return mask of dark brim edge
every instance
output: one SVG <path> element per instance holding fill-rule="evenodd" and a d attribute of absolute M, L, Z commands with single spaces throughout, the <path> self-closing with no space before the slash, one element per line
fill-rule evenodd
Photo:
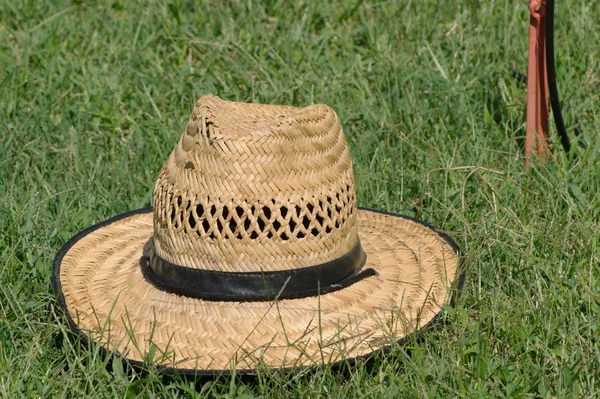
<path fill-rule="evenodd" d="M 67 318 L 69 327 L 85 346 L 97 345 L 102 357 L 111 356 L 120 356 L 125 366 L 140 370 L 147 366 L 142 362 L 128 359 L 115 352 L 109 351 L 102 346 L 90 341 L 87 335 L 80 330 L 68 311 L 60 280 L 60 266 L 65 255 L 79 240 L 98 229 L 134 215 L 153 212 L 150 206 L 121 214 L 90 227 L 78 233 L 62 246 L 54 259 L 51 278 L 53 289 L 59 304 Z M 428 223 L 408 216 L 365 208 L 358 208 L 362 210 L 409 220 L 424 226 L 434 231 L 452 247 L 459 259 L 457 270 L 457 276 L 454 282 L 455 287 L 450 292 L 449 306 L 454 307 L 459 291 L 461 291 L 465 281 L 464 258 L 460 249 L 456 242 L 445 233 L 438 230 Z M 232 374 L 232 370 L 204 370 L 176 368 L 154 365 L 160 373 L 193 376 L 228 376 Z M 333 363 L 323 363 L 334 369 L 345 367 L 351 367 L 360 361 L 366 361 L 375 357 L 389 353 L 395 345 L 387 345 L 365 355 L 340 360 Z M 396 345 L 401 345 L 409 338 L 413 338 L 432 328 L 440 320 L 443 311 L 441 309 L 425 326 L 396 341 Z M 284 368 L 273 368 L 272 370 L 281 373 L 285 373 L 318 367 L 318 365 Z M 249 376 L 256 375 L 256 370 L 235 370 L 235 374 Z"/>

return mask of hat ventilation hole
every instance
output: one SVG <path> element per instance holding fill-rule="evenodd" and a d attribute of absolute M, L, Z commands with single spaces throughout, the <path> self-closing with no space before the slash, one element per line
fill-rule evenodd
<path fill-rule="evenodd" d="M 274 199 L 263 200 L 256 204 L 245 202 L 225 202 L 217 198 L 199 198 L 186 193 L 174 194 L 169 186 L 158 196 L 159 200 L 157 206 L 164 206 L 155 213 L 163 226 L 169 225 L 179 234 L 192 235 L 198 239 L 219 242 L 226 240 L 242 242 L 250 240 L 297 241 L 313 237 L 320 238 L 344 227 L 346 222 L 356 213 L 354 194 L 346 184 L 336 190 L 316 198 L 300 198 L 293 202 L 279 202 Z"/>
<path fill-rule="evenodd" d="M 345 215 L 341 213 L 343 206 L 335 204 L 336 196 L 308 203 L 303 207 L 295 205 L 290 213 L 290 207 L 285 205 L 277 206 L 272 204 L 256 207 L 244 203 L 233 206 L 213 204 L 204 204 L 200 203 L 194 206 L 174 206 L 170 213 L 171 223 L 175 226 L 179 226 L 178 214 L 182 212 L 186 213 L 183 218 L 188 223 L 182 224 L 186 233 L 193 233 L 199 237 L 215 240 L 223 239 L 240 240 L 247 238 L 254 240 L 261 238 L 283 240 L 302 239 L 309 235 L 317 237 L 323 234 L 329 234 L 335 229 L 340 229 L 351 215 L 352 206 L 346 207 L 347 211 Z M 176 198 L 176 204 L 182 203 Z M 346 200 L 350 198 L 339 197 Z"/>

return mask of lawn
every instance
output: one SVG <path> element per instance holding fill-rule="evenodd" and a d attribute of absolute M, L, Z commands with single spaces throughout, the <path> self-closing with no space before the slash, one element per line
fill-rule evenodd
<path fill-rule="evenodd" d="M 526 88 L 512 76 L 527 69 L 528 1 L 381 1 L 339 0 L 329 4 L 299 0 L 211 2 L 159 1 L 0 1 L 0 395 L 7 397 L 176 397 L 195 396 L 238 397 L 470 397 L 493 396 L 590 397 L 600 391 L 600 195 L 599 89 L 600 85 L 600 2 L 557 1 L 556 36 L 558 82 L 570 136 L 577 122 L 588 148 L 576 148 L 577 158 L 565 156 L 552 125 L 552 156 L 550 162 L 535 161 L 527 171 L 522 158 Z M 97 222 L 149 203 L 157 174 L 182 133 L 195 101 L 208 92 L 230 100 L 298 105 L 326 103 L 340 116 L 353 158 L 359 205 L 418 217 L 446 231 L 464 250 L 466 282 L 455 308 L 445 308 L 443 322 L 370 363 L 361 362 L 342 373 L 323 367 L 292 374 L 266 372 L 255 378 L 186 379 L 160 375 L 152 368 L 134 374 L 79 343 L 70 333 L 50 287 L 51 264 L 57 251 L 75 233 Z"/>

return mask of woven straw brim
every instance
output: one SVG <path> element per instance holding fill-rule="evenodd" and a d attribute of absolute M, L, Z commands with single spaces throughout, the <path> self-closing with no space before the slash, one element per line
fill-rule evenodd
<path fill-rule="evenodd" d="M 457 245 L 444 234 L 421 222 L 407 217 L 365 210 L 358 211 L 358 230 L 361 243 L 367 255 L 366 268 L 374 269 L 376 274 L 338 291 L 315 297 L 267 302 L 214 302 L 189 298 L 161 291 L 144 279 L 139 264 L 144 248 L 153 233 L 152 210 L 146 209 L 122 215 L 95 226 L 75 236 L 58 254 L 54 266 L 53 283 L 61 304 L 65 309 L 72 329 L 107 350 L 118 352 L 133 364 L 149 360 L 166 370 L 182 372 L 219 372 L 234 367 L 239 370 L 252 370 L 262 366 L 273 368 L 288 368 L 334 363 L 371 354 L 431 323 L 444 305 L 450 301 L 458 275 L 459 257 Z M 154 359 L 148 359 L 148 353 L 154 353 Z"/>

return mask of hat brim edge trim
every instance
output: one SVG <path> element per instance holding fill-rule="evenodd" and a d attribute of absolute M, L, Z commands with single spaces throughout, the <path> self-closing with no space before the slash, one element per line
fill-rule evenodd
<path fill-rule="evenodd" d="M 69 328 L 86 347 L 97 346 L 102 358 L 117 356 L 121 357 L 123 364 L 137 370 L 143 370 L 147 365 L 140 361 L 128 359 L 120 354 L 113 351 L 109 351 L 103 346 L 89 340 L 88 336 L 80 330 L 68 311 L 60 280 L 60 266 L 65 255 L 76 243 L 89 234 L 101 228 L 131 216 L 152 212 L 152 206 L 142 208 L 126 212 L 115 216 L 81 231 L 74 236 L 61 247 L 53 262 L 51 280 L 51 284 L 59 305 L 67 318 Z M 457 276 L 450 291 L 450 297 L 446 305 L 451 307 L 455 306 L 458 294 L 462 289 L 466 278 L 464 257 L 460 248 L 456 242 L 445 233 L 437 229 L 427 222 L 404 215 L 366 208 L 357 209 L 389 216 L 397 217 L 417 223 L 434 231 L 450 245 L 458 256 Z M 275 372 L 288 374 L 293 371 L 299 372 L 325 365 L 335 370 L 344 367 L 351 367 L 361 361 L 371 361 L 376 357 L 389 353 L 393 348 L 394 344 L 389 344 L 367 354 L 320 365 L 301 366 L 285 368 L 269 368 Z M 159 373 L 190 376 L 205 377 L 228 376 L 232 374 L 244 376 L 253 376 L 257 374 L 256 370 L 205 370 L 177 368 L 154 365 Z M 416 337 L 431 329 L 440 319 L 444 311 L 440 310 L 427 324 L 396 341 L 395 345 L 401 346 L 407 339 Z"/>

